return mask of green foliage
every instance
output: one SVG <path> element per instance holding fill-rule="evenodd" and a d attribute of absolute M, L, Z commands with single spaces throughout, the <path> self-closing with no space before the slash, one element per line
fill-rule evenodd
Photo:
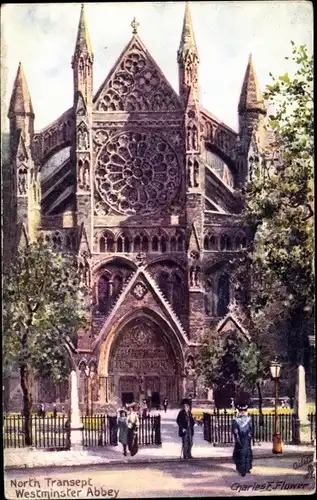
<path fill-rule="evenodd" d="M 210 342 L 202 347 L 200 359 L 200 365 L 204 378 L 205 386 L 208 388 L 215 387 L 224 388 L 234 384 L 237 390 L 254 391 L 256 384 L 269 377 L 269 365 L 271 356 L 271 352 L 267 343 L 261 344 L 260 342 L 256 343 L 248 340 L 239 340 L 235 332 L 227 335 L 223 338 L 218 337 L 210 339 Z"/>
<path fill-rule="evenodd" d="M 314 303 L 313 235 L 314 119 L 313 96 L 313 57 L 308 55 L 306 45 L 297 47 L 292 43 L 292 59 L 297 67 L 294 76 L 286 74 L 276 78 L 271 75 L 273 82 L 268 86 L 264 96 L 268 104 L 273 104 L 274 110 L 269 117 L 269 128 L 273 129 L 274 139 L 255 167 L 253 177 L 246 190 L 246 214 L 250 224 L 255 228 L 254 251 L 251 257 L 252 283 L 251 311 L 253 322 L 253 338 L 257 336 L 259 325 L 268 333 L 277 325 L 292 332 L 292 339 L 288 343 L 300 356 L 305 342 L 305 338 L 311 331 Z"/>
<path fill-rule="evenodd" d="M 17 251 L 9 268 L 4 274 L 3 279 L 3 356 L 5 366 L 16 369 L 24 365 L 28 367 L 30 373 L 50 376 L 56 380 L 62 379 L 69 373 L 70 365 L 69 357 L 65 348 L 65 344 L 75 347 L 76 341 L 76 332 L 83 323 L 86 309 L 86 290 L 78 279 L 76 262 L 72 257 L 55 253 L 40 240 Z"/>

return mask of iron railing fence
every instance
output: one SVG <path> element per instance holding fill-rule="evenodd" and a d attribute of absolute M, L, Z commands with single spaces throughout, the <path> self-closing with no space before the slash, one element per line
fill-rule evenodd
<path fill-rule="evenodd" d="M 31 447 L 40 448 L 62 450 L 70 449 L 70 432 L 69 419 L 67 415 L 50 416 L 42 417 L 35 415 L 31 415 Z M 3 417 L 3 442 L 5 448 L 21 448 L 26 446 L 25 437 L 25 416 L 21 415 L 7 415 Z"/>
<path fill-rule="evenodd" d="M 204 439 L 209 442 L 215 444 L 229 444 L 234 442 L 233 436 L 231 430 L 232 422 L 234 415 L 225 411 L 222 413 L 215 411 L 212 413 L 203 413 Z M 253 443 L 268 442 L 273 442 L 275 412 L 271 413 L 266 413 L 261 416 L 252 414 L 253 434 L 252 438 Z M 296 418 L 294 414 L 279 414 L 278 419 L 278 430 L 281 436 L 282 443 L 291 443 L 294 441 L 295 429 L 295 424 Z M 310 431 L 311 443 L 316 439 L 316 413 L 311 413 L 307 415 L 310 423 Z"/>

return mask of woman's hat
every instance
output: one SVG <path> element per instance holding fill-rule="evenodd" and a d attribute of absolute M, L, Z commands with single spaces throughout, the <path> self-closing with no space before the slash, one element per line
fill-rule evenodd
<path fill-rule="evenodd" d="M 120 412 L 120 415 L 127 415 L 127 414 L 126 410 L 122 410 L 124 409 L 120 410 L 119 414 Z"/>

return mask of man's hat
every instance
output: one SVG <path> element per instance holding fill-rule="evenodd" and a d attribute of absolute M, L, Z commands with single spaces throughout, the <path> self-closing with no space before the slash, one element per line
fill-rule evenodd
<path fill-rule="evenodd" d="M 188 404 L 186 405 L 190 405 L 190 400 L 188 398 L 184 398 L 181 403 L 183 405 Z"/>

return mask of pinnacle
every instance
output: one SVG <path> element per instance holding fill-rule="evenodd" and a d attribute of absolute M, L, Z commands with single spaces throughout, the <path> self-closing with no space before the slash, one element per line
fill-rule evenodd
<path fill-rule="evenodd" d="M 19 62 L 17 73 L 14 83 L 9 108 L 9 117 L 13 114 L 28 114 L 34 116 L 34 113 L 30 95 L 25 76 L 21 62 Z"/>
<path fill-rule="evenodd" d="M 241 91 L 238 109 L 240 113 L 241 112 L 249 110 L 256 110 L 260 111 L 265 112 L 264 100 L 259 85 L 255 71 L 252 58 L 252 54 L 249 55 L 248 63 Z"/>
<path fill-rule="evenodd" d="M 84 52 L 85 51 L 87 52 L 89 56 L 93 56 L 90 39 L 88 31 L 84 4 L 81 4 L 81 10 L 79 23 L 78 28 L 76 44 L 75 49 L 75 54 L 79 54 Z"/>
<path fill-rule="evenodd" d="M 194 33 L 190 11 L 189 2 L 186 2 L 185 12 L 184 16 L 183 27 L 180 45 L 178 53 L 178 63 L 185 58 L 188 52 L 195 54 L 198 60 L 198 53 Z"/>

